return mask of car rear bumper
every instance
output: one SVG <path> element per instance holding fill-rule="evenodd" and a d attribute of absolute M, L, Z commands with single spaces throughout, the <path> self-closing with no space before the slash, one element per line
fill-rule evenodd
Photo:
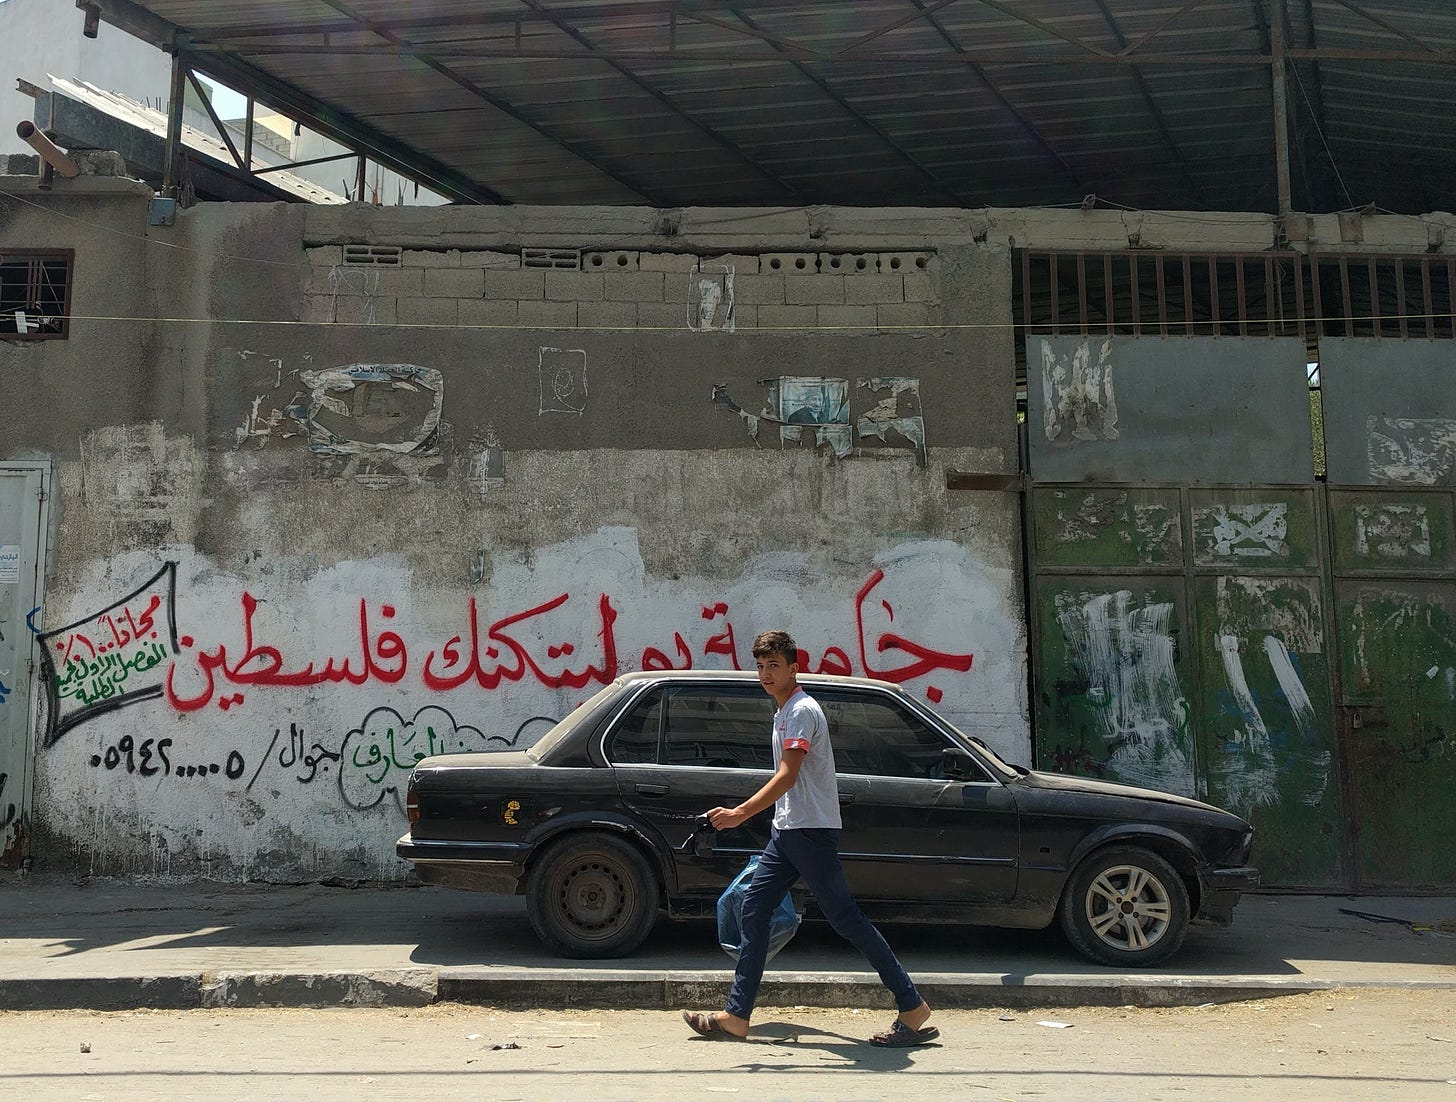
<path fill-rule="evenodd" d="M 407 833 L 395 843 L 398 856 L 413 863 L 418 878 L 424 883 L 459 889 L 504 894 L 518 894 L 522 891 L 525 857 L 529 847 L 511 843 L 474 843 L 415 839 Z"/>
<path fill-rule="evenodd" d="M 1227 926 L 1232 924 L 1233 912 L 1243 893 L 1258 887 L 1261 881 L 1259 870 L 1249 866 L 1202 869 L 1199 874 L 1201 886 L 1199 911 L 1197 918 L 1201 921 Z"/>

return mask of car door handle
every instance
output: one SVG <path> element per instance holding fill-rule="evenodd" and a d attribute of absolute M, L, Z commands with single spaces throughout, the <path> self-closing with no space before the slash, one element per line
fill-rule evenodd
<path fill-rule="evenodd" d="M 657 797 L 666 796 L 669 792 L 669 787 L 665 785 L 639 783 L 635 787 L 635 791 L 641 795 L 653 797 Z"/>
<path fill-rule="evenodd" d="M 845 806 L 855 802 L 855 796 L 851 794 L 840 794 L 838 798 L 838 802 L 840 806 Z"/>

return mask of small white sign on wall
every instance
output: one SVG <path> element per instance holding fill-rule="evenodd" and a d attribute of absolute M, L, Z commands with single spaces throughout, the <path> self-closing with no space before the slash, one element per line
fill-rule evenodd
<path fill-rule="evenodd" d="M 0 545 L 0 584 L 18 584 L 20 577 L 20 562 L 21 548 L 17 545 Z"/>

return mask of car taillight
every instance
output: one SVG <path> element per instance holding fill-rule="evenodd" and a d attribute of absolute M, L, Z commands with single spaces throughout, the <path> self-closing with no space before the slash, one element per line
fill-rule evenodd
<path fill-rule="evenodd" d="M 406 801 L 406 809 L 408 821 L 412 828 L 419 820 L 420 816 L 418 800 L 416 790 L 412 784 L 407 788 Z"/>

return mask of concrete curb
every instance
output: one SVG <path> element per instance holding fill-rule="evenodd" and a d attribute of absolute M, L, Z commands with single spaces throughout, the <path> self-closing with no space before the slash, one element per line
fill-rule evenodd
<path fill-rule="evenodd" d="M 256 1008 L 416 1008 L 439 1002 L 549 1009 L 664 1009 L 716 1005 L 724 996 L 730 978 L 726 972 L 468 968 L 450 969 L 411 968 L 361 972 L 228 971 L 156 976 L 134 976 L 0 979 L 0 1011 L 15 1011 Z M 1348 982 L 1265 976 L 1194 977 L 977 974 L 917 975 L 917 985 L 933 1005 L 957 1009 L 1100 1006 L 1175 1007 L 1239 1001 L 1345 988 L 1456 989 L 1456 981 Z M 878 977 L 867 973 L 778 973 L 765 977 L 759 1001 L 765 1006 L 876 1007 L 886 1002 Z"/>

